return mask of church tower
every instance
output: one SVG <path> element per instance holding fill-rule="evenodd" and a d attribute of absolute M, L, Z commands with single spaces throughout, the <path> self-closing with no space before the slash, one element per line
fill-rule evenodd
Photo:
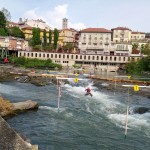
<path fill-rule="evenodd" d="M 62 23 L 62 29 L 67 29 L 68 27 L 68 19 L 67 18 L 63 18 Z"/>

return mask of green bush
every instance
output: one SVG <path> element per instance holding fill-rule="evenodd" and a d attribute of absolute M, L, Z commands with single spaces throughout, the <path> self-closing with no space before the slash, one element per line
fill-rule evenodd
<path fill-rule="evenodd" d="M 135 62 L 136 61 L 131 61 L 130 63 L 126 64 L 126 67 L 125 68 L 127 73 L 135 74 L 139 74 L 143 71 L 150 71 L 150 56 L 146 56 L 148 57 L 145 57 Z"/>
<path fill-rule="evenodd" d="M 57 67 L 58 69 L 62 69 L 62 66 L 59 64 L 57 64 L 53 63 L 51 59 L 43 60 L 38 59 L 34 58 L 34 59 L 22 57 L 12 57 L 11 59 L 10 57 L 10 62 L 12 62 L 18 66 L 23 66 L 27 68 L 44 68 L 42 69 L 46 68 L 50 68 L 55 69 Z"/>
<path fill-rule="evenodd" d="M 37 51 L 41 50 L 41 45 L 36 45 L 32 48 L 35 50 L 39 50 Z"/>

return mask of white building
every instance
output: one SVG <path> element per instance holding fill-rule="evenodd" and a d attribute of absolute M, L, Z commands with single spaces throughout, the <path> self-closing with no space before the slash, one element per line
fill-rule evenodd
<path fill-rule="evenodd" d="M 47 23 L 42 20 L 43 19 L 32 20 L 34 19 L 30 20 L 26 19 L 25 21 L 20 20 L 22 21 L 18 20 L 21 22 L 17 23 L 21 26 L 28 26 L 42 29 L 44 30 L 44 29 L 48 31 L 50 30 L 50 26 L 46 24 Z"/>
<path fill-rule="evenodd" d="M 118 42 L 129 42 L 131 39 L 131 31 L 132 33 L 131 29 L 124 27 L 119 27 L 111 29 L 112 31 L 112 38 L 113 42 L 117 43 Z"/>
<path fill-rule="evenodd" d="M 131 35 L 131 40 L 134 40 L 132 41 L 137 40 L 145 40 L 145 33 L 143 32 L 132 32 Z"/>
<path fill-rule="evenodd" d="M 142 58 L 140 55 L 136 55 L 122 56 L 113 56 L 103 55 L 89 54 L 91 55 L 85 54 L 77 54 L 59 53 L 55 53 L 39 52 L 35 52 L 19 51 L 18 53 L 18 57 L 33 58 L 41 59 L 45 60 L 48 59 L 52 59 L 54 63 L 57 63 L 63 65 L 61 66 L 66 66 L 71 67 L 75 64 L 81 65 L 82 67 L 90 69 L 94 69 L 95 68 L 101 71 L 115 71 L 121 66 L 131 61 L 132 60 L 136 61 Z"/>
<path fill-rule="evenodd" d="M 111 31 L 104 28 L 87 28 L 85 29 L 80 31 L 79 41 L 79 45 L 80 53 L 85 54 L 107 54 L 109 55 L 110 50 L 114 50 L 114 45 L 111 41 L 111 33 L 112 33 Z"/>

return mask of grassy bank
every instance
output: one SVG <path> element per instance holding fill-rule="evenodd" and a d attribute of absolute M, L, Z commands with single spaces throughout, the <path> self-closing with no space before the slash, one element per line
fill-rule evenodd
<path fill-rule="evenodd" d="M 27 58 L 23 57 L 11 57 L 10 60 L 10 62 L 16 65 L 16 66 L 20 66 L 28 68 L 38 68 L 43 69 L 41 68 L 46 69 L 44 68 L 56 69 L 54 68 L 62 69 L 62 66 L 59 64 L 53 63 L 51 59 L 43 60 L 34 58 L 34 59 Z"/>
<path fill-rule="evenodd" d="M 0 98 L 0 115 L 4 115 L 2 114 L 6 112 L 9 113 L 7 112 L 11 113 L 13 109 L 13 107 L 12 103 L 11 103 L 7 100 L 6 100 L 1 97 Z"/>

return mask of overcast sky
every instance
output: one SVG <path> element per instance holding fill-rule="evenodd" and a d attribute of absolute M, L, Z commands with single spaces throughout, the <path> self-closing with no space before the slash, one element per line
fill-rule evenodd
<path fill-rule="evenodd" d="M 91 27 L 101 27 L 109 29 L 120 26 L 127 27 L 133 30 L 133 31 L 150 32 L 150 0 L 0 0 L 0 9 L 3 7 L 9 10 L 11 14 L 12 21 L 17 22 L 21 16 L 22 18 L 35 19 L 42 19 L 48 23 L 52 28 L 56 27 L 57 28 L 62 28 L 62 18 L 67 17 L 69 22 L 69 28 L 73 28 L 80 29 Z"/>

